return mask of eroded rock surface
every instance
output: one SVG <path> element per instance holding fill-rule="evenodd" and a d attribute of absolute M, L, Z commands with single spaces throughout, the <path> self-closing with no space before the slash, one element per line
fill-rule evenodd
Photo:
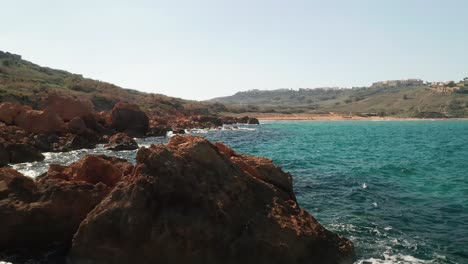
<path fill-rule="evenodd" d="M 132 174 L 123 178 L 114 189 L 84 220 L 74 238 L 70 258 L 71 263 L 324 263 L 352 263 L 353 246 L 350 241 L 327 230 L 297 204 L 292 190 L 291 177 L 266 159 L 237 154 L 222 144 L 214 145 L 202 137 L 174 136 L 167 145 L 158 145 L 140 149 L 137 155 L 138 163 Z"/>

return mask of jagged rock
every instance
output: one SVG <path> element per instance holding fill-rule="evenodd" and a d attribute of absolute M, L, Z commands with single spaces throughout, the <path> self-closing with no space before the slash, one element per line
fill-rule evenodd
<path fill-rule="evenodd" d="M 140 137 L 146 135 L 149 125 L 149 118 L 138 106 L 133 104 L 120 102 L 115 105 L 111 112 L 110 117 L 110 124 L 112 128 L 119 132 L 123 132 L 133 137 Z"/>
<path fill-rule="evenodd" d="M 148 130 L 147 135 L 147 136 L 154 137 L 166 136 L 167 134 L 167 132 L 171 131 L 171 127 L 163 125 L 159 125 L 159 126 L 152 127 Z"/>
<path fill-rule="evenodd" d="M 181 128 L 173 128 L 172 130 L 174 134 L 185 134 L 185 129 Z"/>
<path fill-rule="evenodd" d="M 39 150 L 32 146 L 28 144 L 6 144 L 6 149 L 9 155 L 10 163 L 19 163 L 28 162 L 41 161 L 45 158 Z"/>
<path fill-rule="evenodd" d="M 103 183 L 107 186 L 112 187 L 123 177 L 124 173 L 128 173 L 129 169 L 120 165 L 129 163 L 122 159 L 95 155 L 87 155 L 82 159 L 67 166 L 63 166 L 55 164 L 52 164 L 49 168 L 47 175 L 48 179 L 61 179 L 69 181 L 82 181 L 93 184 Z"/>
<path fill-rule="evenodd" d="M 3 102 L 5 103 L 0 103 L 0 122 L 3 122 L 8 125 L 13 125 L 16 116 L 20 114 L 20 112 L 29 109 L 30 111 L 30 108 L 14 103 L 8 102 L 7 102 Z"/>
<path fill-rule="evenodd" d="M 61 118 L 55 113 L 50 111 L 26 110 L 16 116 L 14 123 L 19 127 L 30 133 L 46 134 L 50 134 L 58 132 L 61 132 L 65 130 L 65 125 Z"/>
<path fill-rule="evenodd" d="M 258 124 L 256 125 L 260 124 L 258 119 L 256 118 L 250 117 L 247 122 L 247 124 Z"/>
<path fill-rule="evenodd" d="M 96 147 L 96 143 L 92 141 L 90 141 L 87 137 L 80 135 L 75 135 L 73 136 L 72 136 L 61 150 L 64 151 L 68 151 L 80 149 L 93 149 Z"/>
<path fill-rule="evenodd" d="M 69 132 L 75 134 L 82 134 L 86 131 L 87 127 L 85 123 L 82 118 L 79 117 L 75 117 L 67 123 L 67 127 Z"/>
<path fill-rule="evenodd" d="M 138 145 L 136 141 L 135 140 L 124 133 L 120 133 L 113 135 L 109 140 L 109 142 L 105 147 L 110 150 L 118 151 L 125 150 L 133 150 L 138 149 Z"/>
<path fill-rule="evenodd" d="M 120 181 L 106 199 L 90 212 L 80 226 L 74 237 L 69 263 L 249 263 L 352 263 L 354 250 L 350 241 L 325 229 L 310 215 L 299 207 L 292 192 L 291 177 L 267 160 L 237 154 L 223 145 L 215 146 L 202 137 L 174 136 L 167 145 L 158 145 L 139 149 L 137 156 L 137 165 L 131 174 Z"/>
<path fill-rule="evenodd" d="M 103 156 L 86 156 L 86 157 L 68 166 L 52 165 L 47 174 L 41 176 L 35 181 L 14 170 L 7 168 L 0 168 L 0 255 L 11 255 L 30 256 L 34 258 L 51 250 L 62 254 L 59 258 L 63 261 L 66 253 L 71 245 L 72 238 L 84 218 L 98 203 L 108 195 L 114 185 L 126 174 L 133 170 L 133 165 L 122 159 Z"/>
<path fill-rule="evenodd" d="M 199 123 L 199 127 L 201 128 L 208 127 L 218 127 L 223 125 L 223 123 L 221 119 L 217 117 L 211 116 L 204 116 L 201 115 L 197 116 L 193 116 L 191 119 L 192 121 L 197 122 Z"/>
<path fill-rule="evenodd" d="M 69 97 L 60 96 L 55 94 L 48 97 L 43 108 L 48 111 L 55 113 L 64 121 L 70 121 L 76 117 L 80 117 L 82 118 L 86 116 L 93 115 L 94 113 L 94 107 L 91 101 L 87 100 L 80 100 Z"/>
<path fill-rule="evenodd" d="M 53 151 L 53 146 L 51 142 L 49 140 L 49 136 L 42 134 L 37 134 L 39 135 L 34 135 L 32 141 L 32 145 L 39 150 L 43 152 L 49 152 Z"/>
<path fill-rule="evenodd" d="M 95 185 L 84 182 L 75 182 L 53 179 L 44 179 L 38 183 L 14 171 L 6 173 L 3 169 L 0 173 L 0 184 L 4 186 L 0 200 L 0 218 L 3 222 L 0 226 L 0 249 L 26 254 L 32 254 L 64 244 L 69 245 L 74 233 L 82 220 L 93 207 L 102 200 L 109 190 L 103 183 Z"/>

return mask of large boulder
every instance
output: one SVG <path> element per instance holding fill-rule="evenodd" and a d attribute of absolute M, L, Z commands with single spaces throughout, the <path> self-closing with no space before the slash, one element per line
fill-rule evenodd
<path fill-rule="evenodd" d="M 127 150 L 133 150 L 138 149 L 138 145 L 136 141 L 135 140 L 124 133 L 118 133 L 114 135 L 109 139 L 109 142 L 105 147 L 110 150 L 118 151 Z"/>
<path fill-rule="evenodd" d="M 17 115 L 18 115 L 24 110 L 30 109 L 30 108 L 23 106 L 19 104 L 8 102 L 3 102 L 5 103 L 0 103 L 0 122 L 3 122 L 8 125 L 13 125 L 15 119 Z"/>
<path fill-rule="evenodd" d="M 46 174 L 41 176 L 35 181 L 9 168 L 0 168 L 0 255 L 15 256 L 20 255 L 35 258 L 39 255 L 49 250 L 58 248 L 65 249 L 61 253 L 62 261 L 53 263 L 65 263 L 65 255 L 71 245 L 72 238 L 81 222 L 92 209 L 108 195 L 112 188 L 123 175 L 131 172 L 134 166 L 122 159 L 102 156 L 88 156 L 68 166 L 53 165 Z M 19 261 L 16 263 L 24 263 L 27 261 Z M 51 263 L 49 261 L 39 263 Z M 27 263 L 37 263 L 28 261 Z"/>
<path fill-rule="evenodd" d="M 43 111 L 35 110 L 25 110 L 16 116 L 14 123 L 19 127 L 30 133 L 49 134 L 59 132 L 63 132 L 65 129 L 65 125 L 61 118 L 55 113 L 47 110 Z"/>
<path fill-rule="evenodd" d="M 76 117 L 83 117 L 95 114 L 94 107 L 91 101 L 81 99 L 81 100 L 68 97 L 61 96 L 53 94 L 48 97 L 45 102 L 44 109 L 57 114 L 61 117 L 61 119 L 65 121 L 69 121 Z"/>
<path fill-rule="evenodd" d="M 140 137 L 145 136 L 148 130 L 149 124 L 149 119 L 145 112 L 141 111 L 137 105 L 128 103 L 120 102 L 115 105 L 111 112 L 110 117 L 110 124 L 112 128 L 119 132 L 123 132 L 131 136 L 136 137 Z"/>
<path fill-rule="evenodd" d="M 69 259 L 71 263 L 257 263 L 352 263 L 354 251 L 350 241 L 327 230 L 297 204 L 293 194 L 290 175 L 283 172 L 268 160 L 239 155 L 223 145 L 214 145 L 200 137 L 174 136 L 167 145 L 158 145 L 140 149 L 137 155 L 137 164 L 132 174 L 122 179 L 106 199 L 90 212 L 80 226 L 74 237 Z"/>
<path fill-rule="evenodd" d="M 55 164 L 50 166 L 47 175 L 49 179 L 61 179 L 69 181 L 84 181 L 92 184 L 103 183 L 107 186 L 113 187 L 123 177 L 124 173 L 128 173 L 129 169 L 116 164 L 130 164 L 123 159 L 94 155 L 87 155 L 82 159 L 67 166 L 63 166 Z"/>
<path fill-rule="evenodd" d="M 82 134 L 86 132 L 87 127 L 84 121 L 81 117 L 76 117 L 72 119 L 67 123 L 68 132 L 75 134 Z"/>

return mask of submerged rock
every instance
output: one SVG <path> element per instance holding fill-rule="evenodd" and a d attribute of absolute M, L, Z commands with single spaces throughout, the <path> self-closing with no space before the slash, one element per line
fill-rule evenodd
<path fill-rule="evenodd" d="M 138 149 L 138 145 L 136 141 L 135 140 L 124 133 L 120 133 L 113 135 L 109 140 L 109 142 L 105 147 L 110 150 L 118 151 L 125 150 L 133 150 Z"/>
<path fill-rule="evenodd" d="M 137 164 L 132 174 L 123 178 L 103 201 L 86 216 L 74 237 L 70 257 L 70 263 L 326 263 L 353 263 L 353 246 L 350 241 L 327 230 L 297 204 L 293 193 L 291 176 L 272 164 L 270 160 L 238 154 L 221 144 L 214 145 L 200 137 L 174 136 L 167 145 L 158 145 L 139 149 L 137 156 Z"/>

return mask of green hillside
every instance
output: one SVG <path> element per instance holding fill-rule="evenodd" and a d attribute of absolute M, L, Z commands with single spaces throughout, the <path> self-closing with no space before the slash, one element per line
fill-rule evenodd
<path fill-rule="evenodd" d="M 468 80 L 455 83 L 431 84 L 410 80 L 406 81 L 397 81 L 376 83 L 369 87 L 362 87 L 349 89 L 327 88 L 293 90 L 289 89 L 267 90 L 254 90 L 243 92 L 239 92 L 232 96 L 216 98 L 209 101 L 214 102 L 219 102 L 227 105 L 230 111 L 237 112 L 257 112 L 270 113 L 274 112 L 287 113 L 327 113 L 332 112 L 346 114 L 351 113 L 361 115 L 395 116 L 402 117 L 468 117 Z"/>
<path fill-rule="evenodd" d="M 166 96 L 158 94 L 150 94 L 128 89 L 124 89 L 115 85 L 108 83 L 85 78 L 81 75 L 68 72 L 40 66 L 22 59 L 20 55 L 0 51 L 0 102 L 7 101 L 17 102 L 37 108 L 40 107 L 42 100 L 52 93 L 62 94 L 76 97 L 89 99 L 94 103 L 96 110 L 100 111 L 112 109 L 115 103 L 121 100 L 132 102 L 137 104 L 143 109 L 153 114 L 161 115 L 165 116 L 179 114 L 214 114 L 225 110 L 224 105 L 210 103 L 185 100 Z"/>

